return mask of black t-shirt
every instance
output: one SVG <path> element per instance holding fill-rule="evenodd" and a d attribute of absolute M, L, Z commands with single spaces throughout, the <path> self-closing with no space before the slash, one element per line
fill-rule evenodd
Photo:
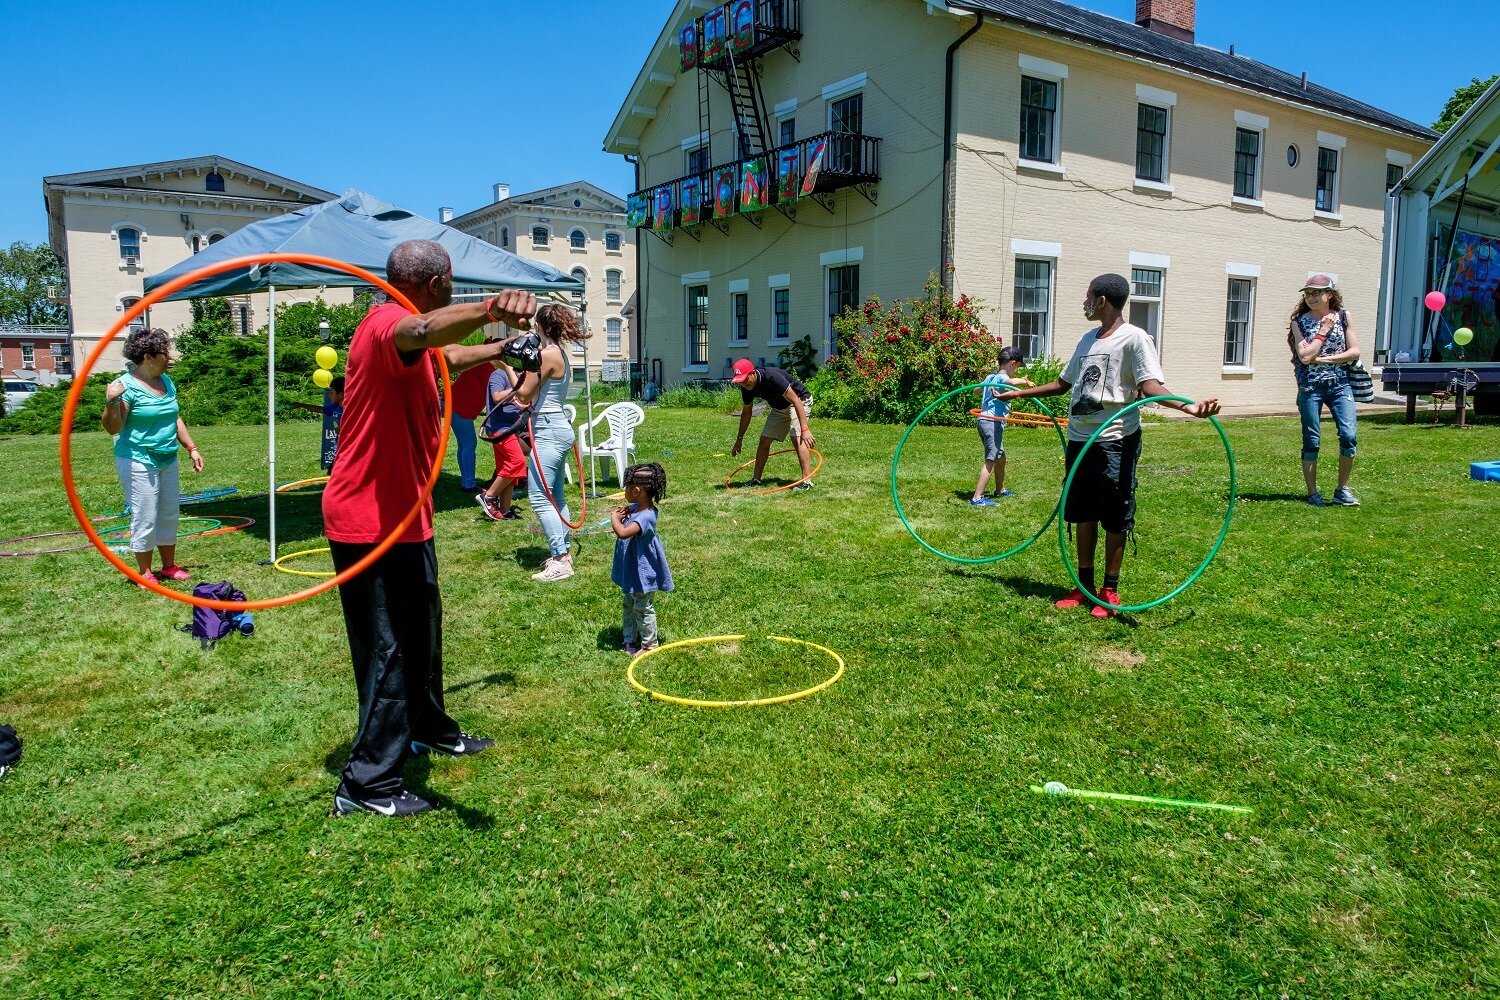
<path fill-rule="evenodd" d="M 774 409 L 787 409 L 790 405 L 785 395 L 788 388 L 792 389 L 797 396 L 806 403 L 810 398 L 810 393 L 796 377 L 775 366 L 767 366 L 756 369 L 759 376 L 757 384 L 754 389 L 741 388 L 743 403 L 749 406 L 756 397 L 764 400 Z"/>

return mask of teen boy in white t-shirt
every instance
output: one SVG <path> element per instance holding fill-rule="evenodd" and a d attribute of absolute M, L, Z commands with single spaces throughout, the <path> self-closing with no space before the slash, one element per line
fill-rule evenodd
<path fill-rule="evenodd" d="M 1124 321 L 1123 311 L 1131 291 L 1127 280 L 1119 274 L 1104 274 L 1091 281 L 1083 305 L 1085 318 L 1100 324 L 1084 336 L 1062 374 L 1051 384 L 1000 393 L 1000 400 L 1070 393 L 1066 470 L 1073 467 L 1090 435 L 1136 397 L 1168 395 L 1154 343 L 1147 332 Z M 1139 410 L 1110 424 L 1083 459 L 1068 496 L 1063 518 L 1076 526 L 1078 579 L 1105 604 L 1120 605 L 1118 585 L 1127 534 L 1134 525 L 1136 474 L 1141 442 Z M 1217 399 L 1188 404 L 1167 401 L 1160 404 L 1203 419 L 1220 411 Z M 1101 589 L 1095 590 L 1095 562 L 1099 524 L 1105 529 L 1105 573 Z M 1065 610 L 1091 602 L 1076 588 L 1054 605 Z M 1091 613 L 1102 620 L 1116 613 L 1096 604 Z"/>

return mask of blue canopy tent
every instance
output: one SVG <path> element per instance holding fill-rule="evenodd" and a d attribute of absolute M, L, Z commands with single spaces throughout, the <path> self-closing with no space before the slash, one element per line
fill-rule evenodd
<path fill-rule="evenodd" d="M 351 263 L 384 278 L 389 253 L 397 244 L 414 239 L 432 240 L 444 246 L 453 261 L 454 284 L 479 289 L 517 288 L 543 294 L 568 295 L 582 309 L 584 283 L 545 263 L 526 259 L 350 188 L 341 198 L 250 225 L 202 250 L 173 267 L 144 279 L 147 292 L 207 265 L 247 255 L 281 252 L 320 255 Z M 276 559 L 276 450 L 274 410 L 275 288 L 350 287 L 367 283 L 345 272 L 281 262 L 233 270 L 199 281 L 167 297 L 172 301 L 268 291 L 269 295 L 268 359 L 269 491 L 270 561 Z M 591 394 L 585 377 L 589 421 L 593 419 Z"/>

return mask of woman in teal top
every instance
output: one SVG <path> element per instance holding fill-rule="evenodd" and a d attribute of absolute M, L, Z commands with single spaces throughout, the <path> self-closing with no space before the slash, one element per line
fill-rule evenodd
<path fill-rule="evenodd" d="M 192 574 L 176 564 L 175 551 L 180 509 L 179 443 L 187 448 L 196 473 L 203 470 L 203 459 L 180 416 L 175 385 L 165 373 L 170 361 L 170 337 L 159 329 L 132 332 L 124 346 L 124 355 L 134 368 L 108 386 L 102 424 L 105 431 L 115 436 L 116 465 L 130 515 L 130 546 L 141 574 L 149 580 L 188 580 Z M 162 571 L 152 574 L 152 548 L 161 550 Z"/>

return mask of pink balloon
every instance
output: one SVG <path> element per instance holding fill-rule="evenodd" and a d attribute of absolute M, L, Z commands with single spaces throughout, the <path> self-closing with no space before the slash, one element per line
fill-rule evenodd
<path fill-rule="evenodd" d="M 1443 309 L 1446 303 L 1446 297 L 1443 292 L 1435 290 L 1427 293 L 1424 299 L 1425 304 L 1428 309 L 1435 312 Z"/>

